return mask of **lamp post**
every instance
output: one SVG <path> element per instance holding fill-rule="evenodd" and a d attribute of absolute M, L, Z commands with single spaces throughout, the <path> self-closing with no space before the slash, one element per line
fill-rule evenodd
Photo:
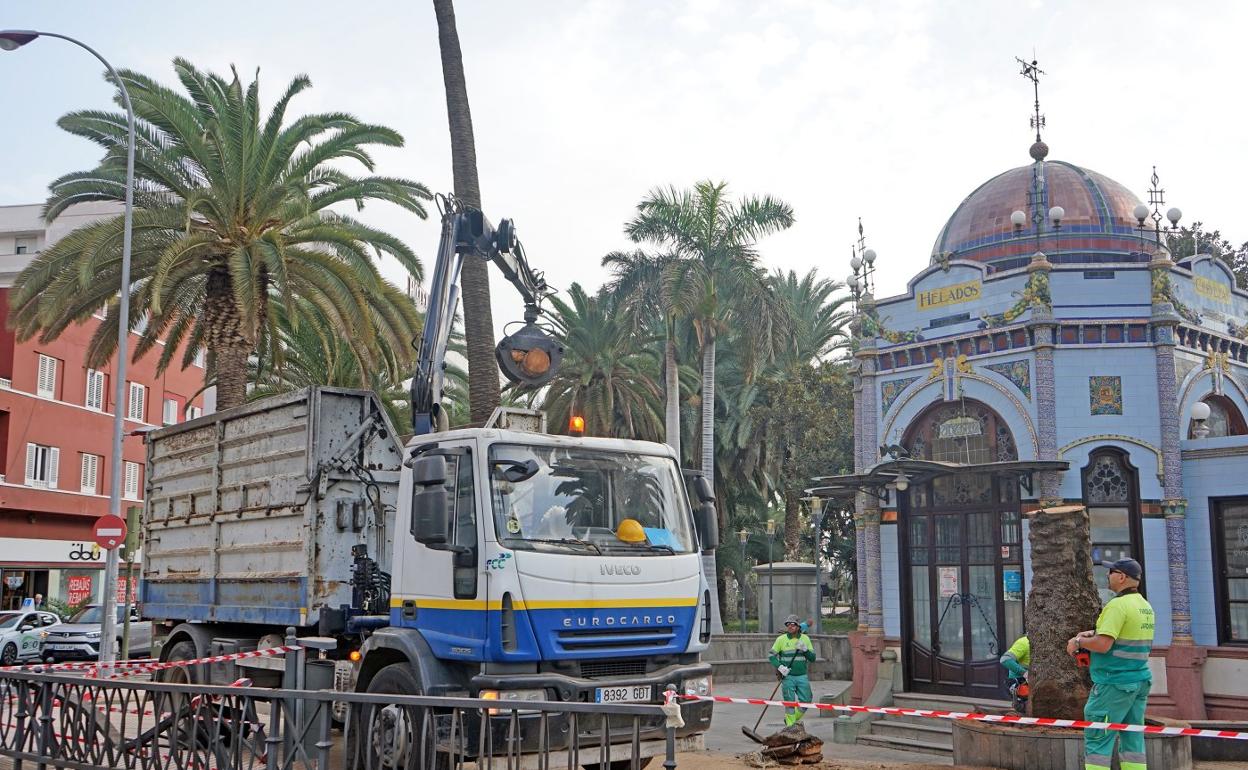
<path fill-rule="evenodd" d="M 128 328 L 133 206 L 135 141 L 134 114 L 128 91 L 112 65 L 94 49 L 77 39 L 56 33 L 27 30 L 0 30 L 0 50 L 12 51 L 41 37 L 58 38 L 78 46 L 91 54 L 103 64 L 120 91 L 127 114 L 128 139 L 123 237 L 117 348 L 118 361 L 115 379 L 115 394 L 110 481 L 109 514 L 121 516 L 120 508 L 123 459 L 125 381 L 128 351 Z M 103 612 L 99 657 L 107 675 L 116 656 L 116 586 L 118 574 L 118 549 L 111 549 L 107 551 L 104 583 Z"/>
<path fill-rule="evenodd" d="M 740 632 L 745 634 L 746 630 L 745 568 L 746 560 L 746 547 L 748 539 L 748 532 L 743 528 L 738 533 L 742 564 L 741 583 L 739 587 L 739 598 Z"/>
<path fill-rule="evenodd" d="M 768 591 L 768 620 L 769 632 L 775 631 L 774 616 L 774 561 L 772 555 L 772 550 L 775 534 L 775 524 L 774 520 L 769 519 L 766 523 L 766 531 L 768 543 L 769 580 Z"/>
<path fill-rule="evenodd" d="M 821 633 L 822 605 L 823 601 L 822 592 L 822 573 L 821 566 L 822 552 L 821 548 L 822 534 L 822 524 L 824 512 L 822 501 L 818 496 L 812 496 L 804 499 L 810 503 L 814 519 L 814 543 L 813 558 L 816 570 L 815 597 L 815 611 L 814 630 L 816 634 Z"/>

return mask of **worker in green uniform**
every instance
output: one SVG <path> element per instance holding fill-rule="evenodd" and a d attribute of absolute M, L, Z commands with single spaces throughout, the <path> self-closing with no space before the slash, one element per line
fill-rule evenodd
<path fill-rule="evenodd" d="M 811 641 L 807 635 L 802 632 L 799 619 L 794 615 L 790 615 L 784 620 L 785 632 L 776 639 L 771 649 L 769 661 L 776 670 L 782 682 L 782 696 L 785 701 L 811 702 L 813 696 L 808 674 L 808 663 L 816 661 L 816 656 Z M 789 708 L 786 712 L 785 722 L 787 727 L 796 724 L 802 717 L 805 709 Z"/>
<path fill-rule="evenodd" d="M 1081 647 L 1090 653 L 1090 672 L 1093 688 L 1085 707 L 1085 719 L 1092 721 L 1142 725 L 1151 682 L 1148 660 L 1154 636 L 1155 611 L 1138 590 L 1142 574 L 1142 567 L 1134 558 L 1102 563 L 1108 570 L 1108 586 L 1117 595 L 1103 607 L 1094 630 L 1083 631 L 1068 641 L 1067 650 L 1073 657 Z M 1121 736 L 1120 766 L 1122 770 L 1147 770 L 1143 733 L 1086 729 L 1085 734 L 1085 770 L 1110 770 L 1116 740 Z"/>
<path fill-rule="evenodd" d="M 1024 635 L 1016 640 L 1000 659 L 1001 665 L 1006 668 L 1011 677 L 1007 680 L 1009 692 L 1013 697 L 1013 705 L 1016 712 L 1025 713 L 1029 690 L 1027 686 L 1027 673 L 1030 665 L 1031 649 L 1029 638 Z"/>

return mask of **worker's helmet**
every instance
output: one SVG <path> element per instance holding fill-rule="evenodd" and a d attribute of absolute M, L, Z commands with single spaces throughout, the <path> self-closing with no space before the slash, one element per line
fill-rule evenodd
<path fill-rule="evenodd" d="M 643 528 L 639 522 L 631 518 L 626 518 L 620 522 L 616 532 L 616 535 L 619 540 L 629 543 L 638 543 L 645 542 L 647 539 Z"/>

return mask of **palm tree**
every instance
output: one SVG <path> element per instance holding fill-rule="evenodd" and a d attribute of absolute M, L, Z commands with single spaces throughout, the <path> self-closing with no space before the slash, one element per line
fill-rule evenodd
<path fill-rule="evenodd" d="M 370 389 L 378 394 L 394 426 L 401 430 L 410 424 L 410 401 L 402 382 L 410 376 L 414 357 L 410 341 L 420 335 L 421 319 L 415 305 L 405 293 L 387 282 L 384 292 L 375 296 L 375 305 L 384 306 L 378 313 L 378 328 L 386 330 L 378 340 L 379 366 L 362 365 L 354 349 L 326 316 L 307 300 L 296 299 L 302 321 L 296 323 L 280 303 L 274 303 L 276 335 L 267 339 L 248 367 L 253 386 L 248 394 L 249 400 L 317 385 Z"/>
<path fill-rule="evenodd" d="M 618 312 L 616 296 L 604 290 L 596 296 L 589 296 L 579 284 L 573 283 L 568 292 L 569 303 L 552 296 L 553 312 L 547 313 L 565 347 L 562 367 L 546 390 L 545 405 L 554 426 L 566 425 L 569 417 L 577 413 L 585 418 L 587 434 L 593 435 L 656 441 L 663 433 L 659 416 L 660 390 L 656 382 L 657 358 L 645 345 L 639 345 L 629 320 Z"/>
<path fill-rule="evenodd" d="M 728 199 L 726 182 L 699 181 L 692 189 L 654 189 L 638 205 L 637 215 L 624 229 L 633 242 L 653 244 L 675 257 L 663 268 L 662 285 L 678 317 L 688 318 L 693 324 L 702 353 L 701 422 L 701 470 L 708 480 L 714 480 L 714 422 L 716 341 L 720 334 L 739 325 L 747 325 L 755 332 L 747 337 L 750 354 L 767 358 L 787 331 L 787 314 L 768 287 L 755 247 L 758 239 L 791 226 L 794 220 L 790 205 L 770 196 L 748 197 L 734 203 Z M 716 601 L 712 629 L 722 630 Z M 719 510 L 721 529 L 724 522 L 724 510 Z"/>
<path fill-rule="evenodd" d="M 614 251 L 603 257 L 602 264 L 612 269 L 613 276 L 606 290 L 620 297 L 619 304 L 638 330 L 645 328 L 655 318 L 663 318 L 665 407 L 664 412 L 665 440 L 681 458 L 680 421 L 680 371 L 676 344 L 677 324 L 676 309 L 664 291 L 662 277 L 665 266 L 675 258 L 669 256 L 648 254 L 640 249 L 630 252 Z"/>
<path fill-rule="evenodd" d="M 811 269 L 801 278 L 793 271 L 776 270 L 769 278 L 768 283 L 789 312 L 791 319 L 791 334 L 784 346 L 778 351 L 774 365 L 767 377 L 790 380 L 799 376 L 803 369 L 822 362 L 848 349 L 847 325 L 851 317 L 845 308 L 849 298 L 842 284 L 834 280 L 818 278 L 816 269 Z M 801 498 L 806 479 L 795 487 L 779 469 L 788 467 L 795 449 L 792 431 L 796 426 L 786 419 L 769 426 L 770 457 L 777 465 L 776 477 L 785 513 L 784 539 L 786 554 L 795 558 L 799 547 Z"/>
<path fill-rule="evenodd" d="M 386 291 L 370 252 L 391 255 L 418 278 L 422 268 L 413 251 L 395 237 L 330 209 L 339 203 L 387 200 L 424 218 L 428 191 L 415 181 L 381 176 L 352 176 L 341 168 L 342 161 L 354 160 L 373 171 L 368 146 L 401 147 L 402 137 L 388 128 L 364 123 L 345 113 L 310 114 L 287 122 L 286 109 L 293 98 L 311 85 L 306 76 L 295 77 L 266 117 L 260 112 L 258 76 L 245 87 L 235 71 L 229 81 L 176 58 L 173 65 L 186 96 L 138 73 L 122 70 L 136 113 L 135 205 L 130 328 L 148 319 L 134 354 L 136 359 L 164 341 L 161 372 L 184 343 L 184 367 L 202 347 L 207 349 L 221 409 L 237 405 L 245 399 L 248 359 L 266 337 L 275 333 L 272 306 L 279 303 L 293 323 L 311 306 L 334 324 L 360 361 L 370 367 L 377 364 L 378 316 L 369 296 Z M 11 298 L 10 322 L 21 338 L 52 339 L 105 306 L 109 314 L 88 347 L 88 366 L 99 366 L 115 351 L 123 221 L 119 215 L 79 228 L 36 257 L 18 277 Z M 80 111 L 61 118 L 61 128 L 102 145 L 106 153 L 98 169 L 66 175 L 54 181 L 43 215 L 50 221 L 78 202 L 124 200 L 127 118 L 114 112 Z"/>
<path fill-rule="evenodd" d="M 437 22 L 452 152 L 452 168 L 456 196 L 468 206 L 482 208 L 476 160 L 474 135 L 461 51 L 452 0 L 433 0 Z M 462 267 L 460 282 L 466 335 L 472 421 L 479 424 L 487 421 L 500 401 L 500 385 L 494 351 L 494 336 L 487 265 L 482 260 L 466 259 Z"/>

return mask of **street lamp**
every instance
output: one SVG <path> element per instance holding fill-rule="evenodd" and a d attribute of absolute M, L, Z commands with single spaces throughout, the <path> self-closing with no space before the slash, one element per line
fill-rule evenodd
<path fill-rule="evenodd" d="M 738 533 L 742 564 L 741 583 L 739 587 L 739 595 L 740 632 L 745 634 L 746 630 L 745 570 L 746 558 L 746 547 L 749 535 L 747 531 L 743 528 Z"/>
<path fill-rule="evenodd" d="M 774 520 L 769 519 L 766 523 L 766 531 L 768 543 L 769 580 L 768 591 L 768 632 L 775 631 L 774 616 L 774 561 L 772 555 L 772 550 L 775 534 L 775 524 Z"/>
<path fill-rule="evenodd" d="M 127 115 L 128 139 L 123 240 L 118 327 L 118 362 L 115 380 L 115 395 L 112 443 L 111 483 L 108 513 L 121 516 L 120 497 L 122 477 L 124 423 L 123 406 L 128 349 L 128 334 L 135 143 L 134 113 L 129 95 L 124 83 L 110 63 L 94 49 L 77 39 L 56 33 L 27 30 L 2 30 L 0 34 L 0 50 L 12 51 L 41 37 L 58 38 L 78 46 L 91 54 L 105 66 L 112 80 L 120 90 Z M 115 660 L 116 618 L 116 586 L 118 574 L 118 549 L 111 549 L 107 552 L 104 582 L 104 607 L 98 660 L 108 671 Z"/>
<path fill-rule="evenodd" d="M 814 549 L 813 553 L 816 570 L 815 599 L 815 611 L 814 630 L 816 634 L 821 633 L 822 601 L 822 577 L 821 564 L 822 552 L 821 548 L 824 507 L 821 499 L 817 496 L 812 496 L 804 499 L 810 503 L 814 519 Z"/>

